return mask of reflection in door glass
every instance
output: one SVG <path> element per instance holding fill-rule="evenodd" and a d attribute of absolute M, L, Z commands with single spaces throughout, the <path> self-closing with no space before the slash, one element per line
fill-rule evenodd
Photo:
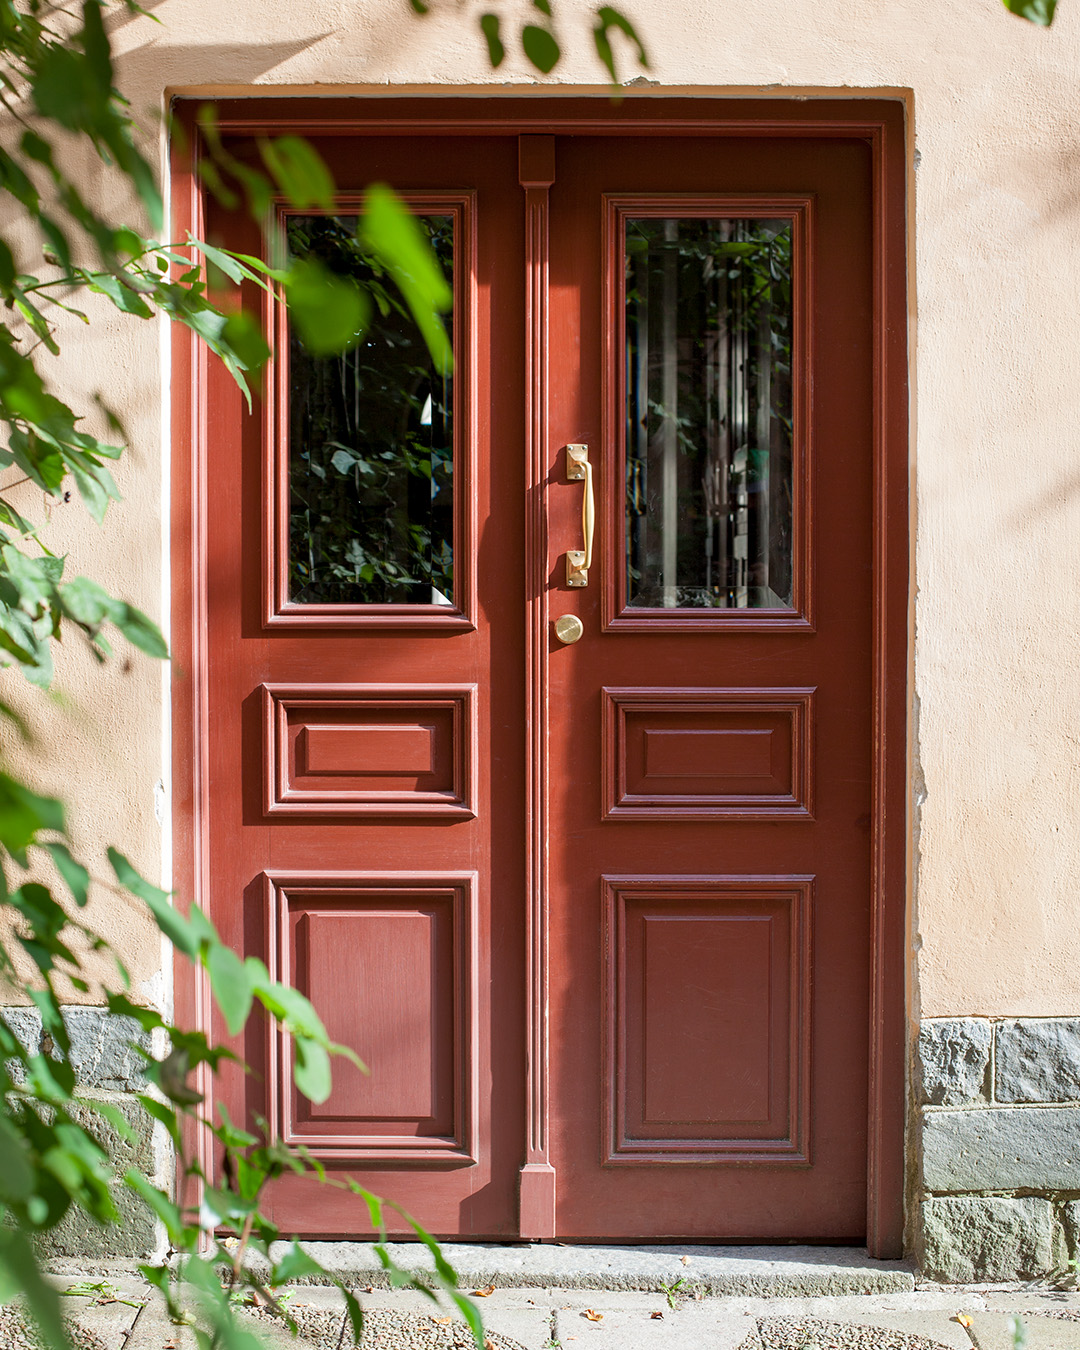
<path fill-rule="evenodd" d="M 451 376 L 438 373 L 420 332 L 397 291 L 366 258 L 356 237 L 356 216 L 290 216 L 287 222 L 288 249 L 294 256 L 315 257 L 333 271 L 361 279 L 378 302 L 360 344 L 343 354 L 329 357 L 310 354 L 295 331 L 289 334 L 289 602 L 296 604 L 453 604 L 453 445 Z M 453 222 L 448 216 L 418 217 L 450 284 L 453 270 Z M 452 316 L 445 316 L 452 341 Z"/>
<path fill-rule="evenodd" d="M 790 608 L 792 603 L 792 376 L 791 221 L 782 219 L 649 218 L 626 221 L 626 545 L 628 605 L 645 608 Z"/>

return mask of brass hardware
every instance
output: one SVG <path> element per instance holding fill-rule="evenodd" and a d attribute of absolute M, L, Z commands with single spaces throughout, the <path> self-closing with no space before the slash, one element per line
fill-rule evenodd
<path fill-rule="evenodd" d="M 571 444 L 566 447 L 566 474 L 570 481 L 584 480 L 585 486 L 582 507 L 582 526 L 585 546 L 583 550 L 568 550 L 566 556 L 566 579 L 568 587 L 579 588 L 587 586 L 589 570 L 591 566 L 595 520 L 595 509 L 592 465 L 588 458 L 588 446 L 584 444 Z"/>
<path fill-rule="evenodd" d="M 583 636 L 584 628 L 582 621 L 574 614 L 563 614 L 554 621 L 555 635 L 561 643 L 569 645 L 576 642 Z"/>

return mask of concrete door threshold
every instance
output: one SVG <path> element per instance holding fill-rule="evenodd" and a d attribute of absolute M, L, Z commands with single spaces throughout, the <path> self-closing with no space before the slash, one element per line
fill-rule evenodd
<path fill-rule="evenodd" d="M 871 1260 L 865 1249 L 809 1246 L 630 1246 L 445 1243 L 441 1248 L 464 1288 L 547 1288 L 663 1292 L 677 1283 L 681 1295 L 802 1297 L 909 1292 L 915 1288 L 914 1267 L 907 1262 Z M 313 1257 L 348 1287 L 387 1288 L 386 1276 L 371 1243 L 345 1242 L 303 1242 Z M 407 1270 L 431 1270 L 430 1256 L 421 1243 L 387 1244 L 394 1261 Z"/>

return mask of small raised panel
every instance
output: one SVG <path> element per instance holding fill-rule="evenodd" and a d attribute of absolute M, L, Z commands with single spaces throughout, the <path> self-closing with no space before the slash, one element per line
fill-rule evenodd
<path fill-rule="evenodd" d="M 464 1165 L 475 1161 L 475 1068 L 477 1057 L 475 910 L 476 874 L 266 873 L 265 882 L 271 914 L 271 973 L 313 1000 L 331 1039 L 357 1051 L 370 1071 L 366 1075 L 342 1058 L 334 1061 L 333 1093 L 318 1105 L 299 1094 L 292 1083 L 292 1042 L 275 1035 L 271 1056 L 272 1110 L 279 1137 L 325 1158 L 372 1162 Z"/>
<path fill-rule="evenodd" d="M 812 813 L 812 689 L 736 689 L 610 688 L 604 689 L 604 818 L 705 821 L 722 818 L 746 820 L 809 817 Z"/>
<path fill-rule="evenodd" d="M 605 943 L 605 1160 L 608 1164 L 653 1163 L 807 1165 L 809 1160 L 811 906 L 813 883 L 811 876 L 604 877 Z"/>
<path fill-rule="evenodd" d="M 267 684 L 263 687 L 265 742 L 265 812 L 360 817 L 385 815 L 470 817 L 476 814 L 475 686 L 398 685 L 394 686 Z"/>

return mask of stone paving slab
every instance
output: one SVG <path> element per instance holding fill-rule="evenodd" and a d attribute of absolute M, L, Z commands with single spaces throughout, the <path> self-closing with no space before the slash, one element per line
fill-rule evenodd
<path fill-rule="evenodd" d="M 1020 1316 L 1026 1340 L 1019 1342 L 1027 1350 L 1080 1350 L 1080 1322 L 1064 1319 L 1050 1315 L 1036 1315 L 1008 1314 L 1000 1312 L 980 1312 L 972 1314 L 971 1336 L 975 1350 L 1013 1350 L 1017 1343 L 1014 1337 L 1014 1316 Z"/>
<path fill-rule="evenodd" d="M 55 1281 L 62 1295 L 61 1304 L 64 1313 L 71 1323 L 110 1350 L 122 1347 L 148 1296 L 148 1287 L 143 1279 L 126 1274 L 114 1279 L 96 1276 L 83 1277 L 79 1282 L 68 1276 Z M 87 1294 L 67 1295 L 63 1291 L 80 1285 L 87 1288 Z M 97 1291 L 90 1291 L 90 1284 L 98 1285 Z"/>
<path fill-rule="evenodd" d="M 598 1307 L 559 1309 L 555 1315 L 555 1339 L 563 1350 L 661 1350 L 736 1350 L 755 1329 L 757 1319 L 743 1313 L 722 1311 L 706 1300 L 678 1310 L 616 1308 L 605 1311 Z M 589 1317 L 589 1313 L 603 1320 L 596 1321 Z"/>
<path fill-rule="evenodd" d="M 766 1297 L 759 1295 L 710 1296 L 690 1282 L 672 1293 L 673 1309 L 663 1291 L 522 1286 L 501 1288 L 467 1282 L 483 1315 L 492 1350 L 626 1350 L 843 1350 L 1013 1350 L 1010 1313 L 1021 1313 L 1027 1332 L 1027 1350 L 1080 1350 L 1080 1293 L 1035 1287 L 927 1287 L 868 1295 Z M 80 1350 L 196 1350 L 191 1332 L 170 1322 L 156 1293 L 128 1268 L 114 1267 L 106 1277 L 121 1295 L 145 1307 L 94 1298 L 65 1298 L 65 1307 L 78 1329 Z M 451 1309 L 439 1309 L 414 1292 L 357 1287 L 368 1320 L 363 1350 L 473 1350 L 467 1327 Z M 347 1350 L 352 1338 L 341 1337 L 345 1304 L 337 1288 L 295 1285 L 287 1306 L 300 1325 L 300 1340 L 266 1317 L 251 1317 L 271 1350 Z M 34 1350 L 35 1340 L 20 1328 L 12 1310 L 0 1310 L 0 1350 Z M 56 1284 L 70 1286 L 77 1272 L 69 1270 Z M 959 1312 L 971 1317 L 970 1332 L 955 1318 Z"/>

